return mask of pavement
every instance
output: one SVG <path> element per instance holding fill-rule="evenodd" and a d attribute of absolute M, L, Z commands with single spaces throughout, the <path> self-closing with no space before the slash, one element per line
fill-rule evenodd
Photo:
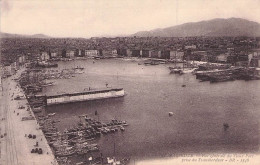
<path fill-rule="evenodd" d="M 0 91 L 0 154 L 0 165 L 48 165 L 57 164 L 57 163 L 53 154 L 42 131 L 39 128 L 39 126 L 36 120 L 30 120 L 22 121 L 22 117 L 34 116 L 31 110 L 27 104 L 27 99 L 15 100 L 13 99 L 18 95 L 24 95 L 22 90 L 14 79 L 15 77 L 13 76 L 6 79 L 2 82 L 3 87 L 3 91 Z M 36 142 L 38 142 L 38 148 L 42 148 L 44 154 L 31 153 L 31 150 L 36 148 Z M 36 135 L 36 139 L 28 138 L 28 134 Z M 19 110 L 19 106 L 24 106 L 25 108 Z M 16 77 L 21 73 L 21 71 L 16 74 Z"/>

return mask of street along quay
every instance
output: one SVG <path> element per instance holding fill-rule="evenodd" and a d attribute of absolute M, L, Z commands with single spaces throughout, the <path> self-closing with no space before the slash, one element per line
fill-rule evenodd
<path fill-rule="evenodd" d="M 55 164 L 56 162 L 51 150 L 42 131 L 39 127 L 38 123 L 35 119 L 34 115 L 31 110 L 26 99 L 25 98 L 21 89 L 17 83 L 13 80 L 15 76 L 19 76 L 20 70 L 17 74 L 6 79 L 2 81 L 3 89 L 1 92 L 0 99 L 0 117 L 1 115 L 0 124 L 0 152 L 0 160 L 1 164 L 6 165 L 15 165 L 42 164 L 44 161 L 44 164 Z M 16 99 L 13 99 L 17 96 L 21 96 L 20 100 Z M 34 150 L 39 152 L 35 153 L 30 152 Z"/>
<path fill-rule="evenodd" d="M 15 122 L 18 126 L 14 125 L 15 129 L 11 128 L 9 129 L 13 130 L 17 129 L 18 132 L 13 135 L 19 137 L 18 140 L 25 139 L 29 139 L 30 144 L 23 143 L 28 147 L 25 147 L 14 144 L 12 145 L 28 151 L 29 156 L 35 156 L 46 155 L 50 157 L 50 161 L 46 164 L 58 163 L 59 164 L 74 164 L 67 158 L 75 155 L 82 156 L 89 155 L 90 157 L 95 156 L 92 161 L 88 160 L 89 163 L 98 162 L 104 164 L 111 162 L 117 162 L 116 158 L 108 158 L 102 156 L 99 151 L 99 147 L 95 142 L 100 136 L 119 132 L 123 133 L 128 125 L 125 121 L 116 120 L 112 119 L 111 122 L 102 122 L 99 120 L 95 120 L 86 115 L 82 116 L 83 122 L 79 122 L 75 127 L 62 131 L 57 129 L 56 125 L 59 121 L 54 119 L 55 113 L 47 113 L 46 110 L 48 96 L 31 96 L 30 92 L 35 90 L 38 91 L 38 85 L 36 90 L 36 88 L 20 83 L 24 80 L 20 75 L 25 72 L 23 68 L 15 75 L 5 79 L 4 84 L 4 91 L 8 97 L 5 105 L 13 108 L 4 108 L 2 113 L 9 113 L 20 120 L 16 122 L 12 117 L 6 121 L 11 122 Z M 81 93 L 83 96 L 83 100 L 76 100 L 79 101 L 101 99 L 119 97 L 125 96 L 123 88 L 107 88 L 102 90 L 91 90 Z M 72 97 L 78 95 L 78 93 L 68 94 L 71 98 L 72 102 L 77 101 Z M 125 164 L 130 160 L 126 158 L 122 158 L 121 164 Z M 13 162 L 13 160 L 2 160 L 10 163 L 8 164 L 18 164 Z M 29 159 L 34 163 L 31 164 L 40 164 L 43 162 L 33 162 L 33 159 Z M 5 138 L 9 133 L 4 133 L 2 137 Z M 29 129 L 27 126 L 22 124 L 27 123 L 29 124 Z M 6 159 L 6 153 L 1 157 Z M 11 153 L 9 157 L 15 155 L 15 153 Z M 19 153 L 27 153 L 24 150 Z M 38 157 L 36 161 L 42 161 Z M 65 95 L 67 101 L 66 103 L 70 102 Z M 30 84 L 30 80 L 26 82 Z M 35 129 L 37 132 L 31 131 Z M 49 97 L 53 99 L 53 96 Z M 17 122 L 23 122 L 21 124 Z M 22 130 L 21 127 L 25 127 Z M 2 119 L 4 122 L 5 118 Z M 23 144 L 22 142 L 18 144 Z"/>

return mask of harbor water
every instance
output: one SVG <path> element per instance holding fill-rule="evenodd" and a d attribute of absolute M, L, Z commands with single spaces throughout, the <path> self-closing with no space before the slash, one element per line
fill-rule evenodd
<path fill-rule="evenodd" d="M 91 117 L 101 121 L 108 122 L 112 119 L 126 120 L 129 125 L 124 132 L 118 132 L 113 134 L 103 135 L 97 141 L 101 151 L 105 156 L 128 157 L 136 160 L 169 157 L 175 154 L 182 153 L 215 153 L 219 152 L 232 153 L 251 153 L 258 152 L 259 146 L 260 90 L 260 81 L 246 81 L 240 80 L 218 83 L 200 82 L 191 74 L 177 75 L 173 74 L 169 74 L 168 64 L 153 65 L 153 66 L 138 65 L 138 62 L 120 59 L 88 60 L 60 61 L 58 69 L 68 69 L 79 66 L 85 68 L 83 74 L 79 74 L 69 79 L 56 79 L 54 86 L 44 87 L 42 94 L 48 95 L 82 91 L 92 89 L 106 88 L 106 84 L 110 87 L 123 87 L 126 93 L 124 97 L 120 98 L 65 104 L 49 106 L 46 110 L 50 113 L 57 113 L 53 118 L 61 121 L 56 126 L 61 130 L 74 126 L 80 121 L 78 115 L 87 114 Z M 224 132 L 223 123 L 228 123 L 229 129 Z M 173 116 L 169 116 L 169 112 L 173 112 Z"/>

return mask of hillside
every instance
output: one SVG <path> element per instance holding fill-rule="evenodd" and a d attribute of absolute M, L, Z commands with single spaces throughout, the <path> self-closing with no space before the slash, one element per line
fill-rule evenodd
<path fill-rule="evenodd" d="M 244 19 L 239 18 L 219 19 L 220 18 L 216 19 L 205 21 L 191 23 L 187 23 L 179 25 L 161 29 L 157 29 L 149 31 L 141 31 L 134 34 L 131 36 L 148 37 L 154 36 L 169 37 L 180 37 L 201 36 L 217 36 L 215 37 L 228 36 L 260 36 L 260 24 L 256 22 L 251 21 Z"/>
<path fill-rule="evenodd" d="M 27 35 L 18 34 L 14 34 L 8 33 L 0 32 L 0 36 L 2 36 L 0 38 L 51 38 L 49 36 L 42 34 Z"/>

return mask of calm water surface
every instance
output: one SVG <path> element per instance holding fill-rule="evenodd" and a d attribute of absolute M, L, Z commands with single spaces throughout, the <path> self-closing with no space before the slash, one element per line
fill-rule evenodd
<path fill-rule="evenodd" d="M 116 147 L 115 151 L 117 157 L 129 156 L 136 159 L 148 159 L 169 156 L 179 153 L 227 152 L 225 153 L 236 152 L 242 153 L 249 152 L 257 152 L 259 148 L 259 141 L 260 93 L 260 81 L 236 81 L 219 83 L 199 82 L 192 74 L 178 75 L 170 75 L 166 64 L 151 66 L 138 65 L 137 62 L 118 60 L 98 60 L 94 64 L 92 60 L 79 61 L 59 62 L 59 68 L 71 68 L 77 66 L 85 66 L 85 73 L 76 75 L 70 79 L 58 79 L 55 86 L 45 88 L 43 94 L 55 94 L 69 92 L 81 91 L 87 88 L 104 88 L 106 83 L 113 87 L 123 87 L 127 94 L 124 98 L 112 99 L 52 106 L 47 108 L 49 113 L 57 112 L 55 118 L 62 121 L 57 125 L 61 130 L 74 125 L 79 121 L 78 115 L 87 114 L 95 118 L 94 111 L 98 111 L 100 121 L 107 122 L 114 118 L 121 120 L 126 120 L 129 124 L 124 133 L 120 132 L 103 136 L 98 141 L 102 154 L 108 156 L 112 156 L 114 152 L 114 141 Z M 223 123 L 227 122 L 230 127 L 228 131 L 223 131 Z M 167 116 L 169 111 L 175 114 L 171 117 Z M 184 83 L 187 87 L 181 87 Z"/>

